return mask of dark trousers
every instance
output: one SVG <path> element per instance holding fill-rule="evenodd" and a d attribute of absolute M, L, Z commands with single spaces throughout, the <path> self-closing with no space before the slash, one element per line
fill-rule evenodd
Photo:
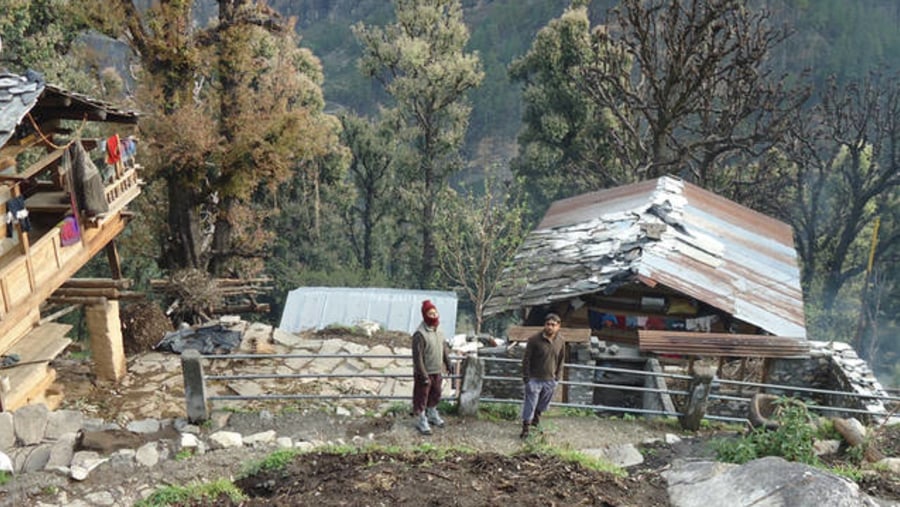
<path fill-rule="evenodd" d="M 442 392 L 442 375 L 439 373 L 427 375 L 430 382 L 426 384 L 423 380 L 418 378 L 414 381 L 413 392 L 413 413 L 417 415 L 422 413 L 427 405 L 428 408 L 437 406 L 440 401 Z"/>

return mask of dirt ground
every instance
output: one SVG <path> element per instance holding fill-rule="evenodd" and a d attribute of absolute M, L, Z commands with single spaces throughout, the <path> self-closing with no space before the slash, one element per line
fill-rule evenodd
<path fill-rule="evenodd" d="M 60 491 L 70 500 L 86 498 L 100 491 L 151 491 L 163 485 L 182 485 L 231 478 L 250 498 L 239 505 L 331 505 L 354 506 L 405 505 L 463 506 L 486 505 L 530 505 L 669 506 L 666 484 L 661 474 L 677 458 L 713 458 L 711 439 L 736 437 L 736 428 L 692 434 L 683 433 L 675 426 L 661 422 L 573 415 L 557 410 L 545 417 L 545 432 L 523 443 L 518 437 L 518 424 L 512 421 L 447 417 L 448 425 L 427 438 L 414 431 L 412 418 L 406 413 L 340 416 L 327 406 L 313 405 L 288 410 L 265 412 L 241 412 L 230 414 L 225 429 L 248 434 L 272 429 L 295 440 L 357 445 L 363 450 L 352 453 L 319 451 L 294 457 L 285 468 L 247 475 L 247 468 L 272 452 L 272 448 L 244 448 L 213 451 L 184 459 L 165 459 L 150 469 L 135 464 L 115 465 L 110 462 L 94 470 L 84 482 L 75 482 L 48 472 L 23 475 L 0 489 L 0 505 L 58 504 Z M 645 463 L 629 468 L 627 478 L 592 469 L 533 451 L 542 445 L 581 451 L 628 443 L 638 446 Z M 90 383 L 80 388 L 75 380 L 89 377 L 85 371 L 82 375 L 66 375 L 68 392 L 78 392 L 85 405 L 100 409 L 90 416 L 107 418 L 116 411 L 109 398 L 128 395 L 122 392 L 110 392 L 104 384 Z M 900 480 L 885 473 L 872 473 L 857 481 L 863 491 L 878 498 L 900 501 Z M 875 438 L 879 449 L 887 456 L 900 456 L 900 425 L 880 429 Z M 408 346 L 409 335 L 382 334 L 367 338 L 363 343 Z M 661 441 L 668 432 L 678 434 L 683 440 L 671 446 Z M 236 505 L 224 496 L 202 505 Z M 355 337 L 328 330 L 319 332 L 352 341 Z M 835 456 L 829 462 L 837 465 L 847 458 Z"/>

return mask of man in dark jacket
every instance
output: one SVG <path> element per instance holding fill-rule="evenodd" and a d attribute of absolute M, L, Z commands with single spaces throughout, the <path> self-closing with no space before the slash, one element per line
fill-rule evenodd
<path fill-rule="evenodd" d="M 564 358 L 564 339 L 560 335 L 561 319 L 556 313 L 548 313 L 545 318 L 544 328 L 541 332 L 528 339 L 525 352 L 522 361 L 522 367 L 524 386 L 524 398 L 522 410 L 522 431 L 519 438 L 528 438 L 530 426 L 539 426 L 541 413 L 547 410 L 557 384 L 561 377 Z"/>
<path fill-rule="evenodd" d="M 442 332 L 438 329 L 439 323 L 439 314 L 434 304 L 429 300 L 425 300 L 422 305 L 423 321 L 413 335 L 412 340 L 413 371 L 414 375 L 413 398 L 413 413 L 417 420 L 416 428 L 421 434 L 431 435 L 431 425 L 443 427 L 445 423 L 437 411 L 437 406 L 440 401 L 442 393 L 442 367 L 446 368 L 449 373 L 451 369 L 449 356 L 450 351 Z"/>

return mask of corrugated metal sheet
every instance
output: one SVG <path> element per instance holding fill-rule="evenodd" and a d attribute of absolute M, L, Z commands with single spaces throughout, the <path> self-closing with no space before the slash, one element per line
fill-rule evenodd
<path fill-rule="evenodd" d="M 441 317 L 440 328 L 448 338 L 455 334 L 458 298 L 455 293 L 446 291 L 408 290 L 401 289 L 369 288 L 302 287 L 289 292 L 279 327 L 286 332 L 296 332 L 313 329 L 318 330 L 333 324 L 352 326 L 362 321 L 373 321 L 379 323 L 383 329 L 413 333 L 422 321 L 421 303 L 428 298 L 436 305 Z"/>
<path fill-rule="evenodd" d="M 536 230 L 527 237 L 486 310 L 488 314 L 568 300 L 580 295 L 603 291 L 610 293 L 622 284 L 633 282 L 639 276 L 695 298 L 775 335 L 799 338 L 806 336 L 800 275 L 791 227 L 786 224 L 675 178 L 662 178 L 581 195 L 554 203 Z"/>

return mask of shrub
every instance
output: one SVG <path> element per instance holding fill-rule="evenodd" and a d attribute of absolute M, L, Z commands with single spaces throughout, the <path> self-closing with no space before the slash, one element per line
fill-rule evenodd
<path fill-rule="evenodd" d="M 718 458 L 723 461 L 738 463 L 743 463 L 763 456 L 779 456 L 788 460 L 811 464 L 818 464 L 819 459 L 815 456 L 813 445 L 816 431 L 810 423 L 810 418 L 806 405 L 799 401 L 788 398 L 781 398 L 775 402 L 776 408 L 772 418 L 780 424 L 776 430 L 768 430 L 764 428 L 757 428 L 735 441 L 717 441 L 714 446 Z"/>

